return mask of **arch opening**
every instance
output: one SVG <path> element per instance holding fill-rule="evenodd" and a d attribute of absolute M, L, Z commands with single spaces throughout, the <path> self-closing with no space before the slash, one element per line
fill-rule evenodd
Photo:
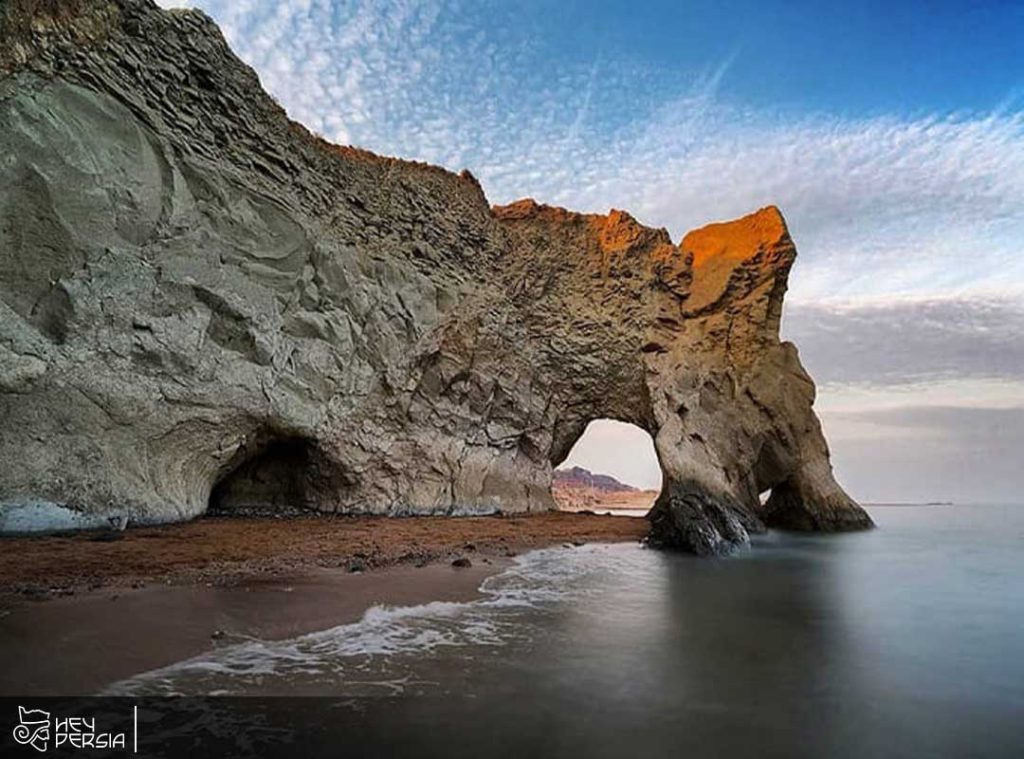
<path fill-rule="evenodd" d="M 559 510 L 604 513 L 633 516 L 646 514 L 654 504 L 662 489 L 664 478 L 651 435 L 637 425 L 612 419 L 597 419 L 588 423 L 562 460 L 553 462 L 552 496 Z"/>

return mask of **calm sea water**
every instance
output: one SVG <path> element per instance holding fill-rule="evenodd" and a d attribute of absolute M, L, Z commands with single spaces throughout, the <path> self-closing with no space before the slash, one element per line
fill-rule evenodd
<path fill-rule="evenodd" d="M 774 533 L 757 539 L 752 550 L 725 560 L 702 560 L 625 545 L 548 549 L 524 555 L 509 571 L 486 581 L 480 602 L 371 610 L 361 622 L 282 642 L 250 642 L 116 684 L 110 693 L 128 695 L 188 694 L 330 696 L 331 719 L 316 719 L 322 744 L 335 746 L 337 757 L 362 753 L 452 756 L 932 757 L 1024 757 L 1024 506 L 880 507 L 871 511 L 880 530 L 832 537 Z"/>

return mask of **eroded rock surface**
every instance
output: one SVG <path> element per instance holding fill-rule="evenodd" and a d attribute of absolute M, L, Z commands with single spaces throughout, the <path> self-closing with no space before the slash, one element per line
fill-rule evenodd
<path fill-rule="evenodd" d="M 705 554 L 726 552 L 768 523 L 818 531 L 866 527 L 871 520 L 835 483 L 813 404 L 815 390 L 792 345 L 778 341 L 783 295 L 796 250 L 775 208 L 689 233 L 679 245 L 620 211 L 588 216 L 525 201 L 492 209 L 473 177 L 327 144 L 289 120 L 227 46 L 214 23 L 198 11 L 162 11 L 144 0 L 8 0 L 0 15 L 0 530 L 87 526 L 126 516 L 135 523 L 189 519 L 209 508 L 300 507 L 336 512 L 401 514 L 544 510 L 552 507 L 551 474 L 593 418 L 632 422 L 652 433 L 666 484 L 653 513 L 653 541 Z"/>

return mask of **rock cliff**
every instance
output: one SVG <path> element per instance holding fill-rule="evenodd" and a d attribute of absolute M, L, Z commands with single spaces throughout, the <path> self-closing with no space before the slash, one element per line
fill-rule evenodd
<path fill-rule="evenodd" d="M 692 232 L 675 246 L 665 231 L 646 228 L 622 211 L 590 216 L 525 201 L 492 209 L 474 177 L 328 144 L 291 121 L 229 49 L 214 23 L 199 11 L 161 11 L 147 0 L 6 0 L 0 14 L 0 530 L 86 526 L 126 518 L 135 523 L 183 520 L 217 508 L 294 506 L 333 512 L 405 514 L 543 510 L 552 506 L 551 475 L 591 420 L 606 417 L 638 424 L 653 436 L 666 483 L 652 515 L 652 541 L 704 554 L 725 552 L 768 524 L 815 531 L 869 527 L 870 519 L 835 483 L 813 403 L 815 390 L 792 345 L 778 341 L 782 301 L 796 249 L 776 208 Z"/>
<path fill-rule="evenodd" d="M 640 489 L 624 483 L 612 476 L 593 472 L 579 466 L 575 466 L 570 468 L 554 470 L 552 480 L 554 486 L 563 486 L 575 488 L 583 488 L 611 492 L 635 492 Z"/>

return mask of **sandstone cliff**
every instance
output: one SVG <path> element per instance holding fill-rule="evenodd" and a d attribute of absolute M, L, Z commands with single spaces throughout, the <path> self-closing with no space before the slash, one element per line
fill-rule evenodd
<path fill-rule="evenodd" d="M 783 293 L 796 250 L 775 208 L 691 233 L 676 247 L 664 231 L 643 227 L 623 211 L 588 216 L 524 201 L 492 210 L 473 177 L 330 145 L 289 120 L 200 11 L 161 11 L 146 0 L 7 0 L 0 15 L 0 529 L 91 526 L 110 518 L 154 522 L 189 519 L 210 506 L 288 505 L 329 511 L 400 514 L 538 510 L 552 507 L 551 474 L 592 419 L 606 417 L 636 423 L 654 436 L 665 484 L 653 514 L 653 541 L 705 554 L 727 551 L 767 524 L 824 531 L 869 526 L 871 521 L 835 482 L 813 404 L 815 390 L 792 345 L 778 341 Z M 757 494 L 772 489 L 764 508 Z"/>

